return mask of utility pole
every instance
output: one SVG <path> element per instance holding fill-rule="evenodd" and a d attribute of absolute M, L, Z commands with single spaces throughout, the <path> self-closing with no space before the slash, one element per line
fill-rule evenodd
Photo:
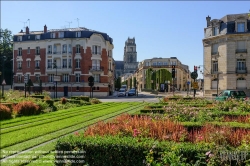
<path fill-rule="evenodd" d="M 79 19 L 78 18 L 76 19 L 78 23 L 78 29 L 79 27 Z"/>

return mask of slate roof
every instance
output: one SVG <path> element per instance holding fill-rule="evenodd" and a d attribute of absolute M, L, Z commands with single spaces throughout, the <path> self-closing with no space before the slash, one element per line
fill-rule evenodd
<path fill-rule="evenodd" d="M 116 70 L 123 69 L 124 69 L 124 61 L 115 61 L 115 68 Z"/>

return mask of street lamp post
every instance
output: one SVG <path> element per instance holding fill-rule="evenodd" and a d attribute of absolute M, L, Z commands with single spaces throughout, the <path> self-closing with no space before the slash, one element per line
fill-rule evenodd
<path fill-rule="evenodd" d="M 55 80 L 56 84 L 55 88 L 56 94 L 55 98 L 57 98 L 57 80 L 56 82 Z M 54 67 L 55 69 L 56 67 L 56 77 L 57 75 L 57 67 L 56 63 L 53 63 Z"/>

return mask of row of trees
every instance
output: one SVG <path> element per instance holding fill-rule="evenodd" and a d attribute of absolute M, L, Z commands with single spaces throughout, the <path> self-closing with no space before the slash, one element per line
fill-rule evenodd
<path fill-rule="evenodd" d="M 6 84 L 10 85 L 13 77 L 12 65 L 13 61 L 12 62 L 13 56 L 13 46 L 12 42 L 13 40 L 13 36 L 11 31 L 7 29 L 0 29 L 0 68 L 1 74 L 0 78 L 1 83 L 0 83 L 1 85 L 4 78 L 6 82 Z"/>

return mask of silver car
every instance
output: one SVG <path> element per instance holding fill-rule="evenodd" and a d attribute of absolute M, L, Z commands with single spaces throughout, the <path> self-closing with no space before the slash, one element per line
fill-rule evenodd
<path fill-rule="evenodd" d="M 120 89 L 118 93 L 118 96 L 126 96 L 126 90 L 124 89 Z"/>

